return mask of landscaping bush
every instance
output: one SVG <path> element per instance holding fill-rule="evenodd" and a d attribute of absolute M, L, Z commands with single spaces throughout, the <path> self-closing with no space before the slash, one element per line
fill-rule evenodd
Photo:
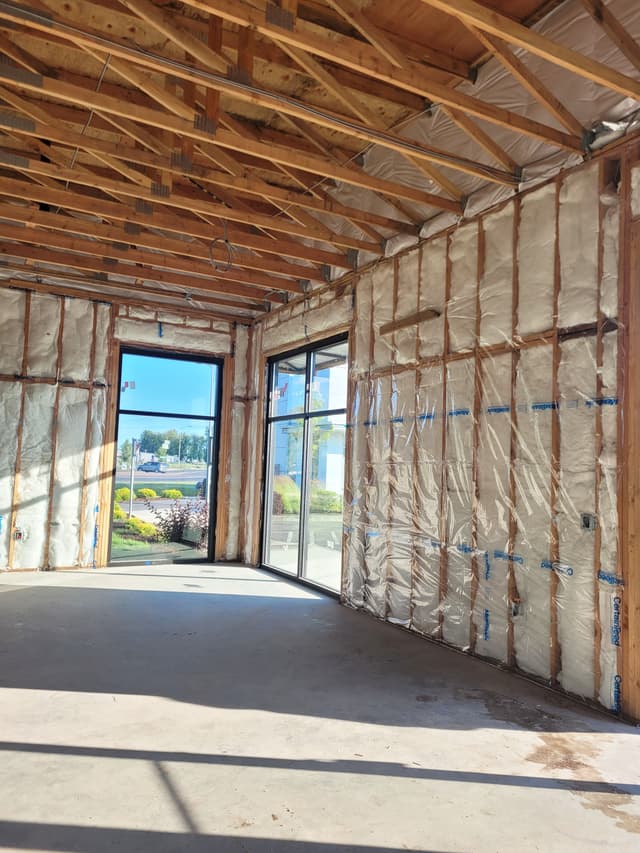
<path fill-rule="evenodd" d="M 136 496 L 143 498 L 144 500 L 148 500 L 157 498 L 157 494 L 154 489 L 148 488 L 139 488 Z"/>
<path fill-rule="evenodd" d="M 300 510 L 300 490 L 293 479 L 286 475 L 277 475 L 274 479 L 274 492 L 280 499 L 277 503 L 278 507 L 282 507 L 281 512 L 285 514 L 298 514 Z M 274 500 L 274 513 L 277 514 L 275 508 L 276 504 L 276 500 Z"/>
<path fill-rule="evenodd" d="M 126 521 L 124 526 L 127 531 L 147 540 L 158 540 L 158 530 L 156 526 L 150 522 L 146 522 L 136 517 L 132 517 Z"/>
<path fill-rule="evenodd" d="M 145 499 L 147 507 L 157 520 L 157 529 L 160 540 L 168 542 L 184 542 L 186 528 L 192 528 L 200 531 L 200 540 L 197 544 L 197 548 L 206 548 L 208 532 L 208 505 L 206 501 L 196 500 L 185 502 L 174 501 L 169 507 L 160 509 L 151 504 L 149 500 Z"/>
<path fill-rule="evenodd" d="M 312 488 L 310 499 L 310 511 L 321 513 L 338 513 L 342 512 L 342 498 L 339 494 L 332 491 Z"/>
<path fill-rule="evenodd" d="M 182 499 L 183 495 L 181 491 L 177 489 L 166 489 L 161 492 L 161 497 L 163 498 L 175 500 Z"/>
<path fill-rule="evenodd" d="M 113 513 L 113 520 L 122 520 L 126 518 L 126 514 L 118 502 L 114 502 Z"/>
<path fill-rule="evenodd" d="M 129 487 L 121 487 L 115 490 L 114 499 L 117 503 L 129 501 L 131 494 Z M 134 500 L 136 496 L 135 490 L 133 494 Z"/>

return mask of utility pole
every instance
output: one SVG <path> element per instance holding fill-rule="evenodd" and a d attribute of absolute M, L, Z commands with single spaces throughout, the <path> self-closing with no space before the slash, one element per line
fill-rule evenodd
<path fill-rule="evenodd" d="M 129 503 L 129 509 L 128 514 L 130 519 L 132 517 L 134 488 L 134 473 L 138 448 L 139 448 L 139 442 L 133 437 L 132 442 L 131 464 L 130 469 L 130 484 L 129 488 L 130 492 Z"/>

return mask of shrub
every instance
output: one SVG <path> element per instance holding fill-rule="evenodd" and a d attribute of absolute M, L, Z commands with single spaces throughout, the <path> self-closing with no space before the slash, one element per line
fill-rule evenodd
<path fill-rule="evenodd" d="M 129 501 L 131 493 L 129 487 L 121 487 L 115 490 L 114 499 L 117 503 L 122 502 Z M 133 495 L 135 499 L 136 494 L 134 490 Z"/>
<path fill-rule="evenodd" d="M 276 515 L 280 515 L 284 514 L 284 507 L 282 497 L 278 492 L 274 491 L 272 497 L 272 514 Z"/>
<path fill-rule="evenodd" d="M 166 489 L 161 492 L 161 497 L 163 498 L 175 500 L 181 499 L 183 496 L 182 492 L 178 489 Z"/>
<path fill-rule="evenodd" d="M 286 475 L 277 475 L 274 479 L 274 493 L 279 496 L 280 500 L 274 499 L 274 513 L 276 513 L 275 507 L 281 507 L 281 512 L 288 514 L 298 514 L 300 510 L 300 491 L 294 480 L 290 477 Z"/>
<path fill-rule="evenodd" d="M 114 502 L 113 512 L 113 516 L 112 516 L 114 520 L 122 520 L 126 518 L 126 514 L 118 502 Z"/>
<path fill-rule="evenodd" d="M 320 489 L 312 489 L 310 499 L 310 509 L 312 512 L 325 513 L 337 513 L 342 512 L 342 499 L 340 495 L 332 491 Z"/>
<path fill-rule="evenodd" d="M 140 488 L 137 493 L 138 497 L 144 498 L 144 500 L 157 498 L 157 494 L 154 489 L 148 488 Z"/>
<path fill-rule="evenodd" d="M 129 532 L 148 540 L 153 540 L 158 538 L 158 530 L 155 525 L 149 522 L 146 522 L 136 517 L 132 517 L 125 522 L 125 529 Z"/>
<path fill-rule="evenodd" d="M 158 535 L 162 541 L 175 542 L 183 542 L 185 530 L 188 527 L 201 530 L 200 539 L 197 548 L 205 548 L 207 543 L 208 527 L 208 505 L 206 501 L 198 500 L 183 502 L 174 501 L 168 508 L 159 509 L 151 504 L 149 500 L 145 499 L 146 506 L 156 519 Z"/>

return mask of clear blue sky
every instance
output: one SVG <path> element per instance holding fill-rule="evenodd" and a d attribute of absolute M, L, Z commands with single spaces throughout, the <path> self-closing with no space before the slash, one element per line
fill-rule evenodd
<path fill-rule="evenodd" d="M 124 353 L 122 361 L 122 375 L 121 388 L 127 383 L 135 382 L 135 388 L 127 387 L 120 395 L 120 408 L 134 410 L 172 412 L 188 415 L 214 415 L 217 392 L 218 367 L 211 364 Z M 121 415 L 118 439 L 120 446 L 125 439 L 138 438 L 143 429 L 163 432 L 168 429 L 175 429 L 181 432 L 202 434 L 207 427 L 207 422 L 169 418 L 153 418 Z"/>

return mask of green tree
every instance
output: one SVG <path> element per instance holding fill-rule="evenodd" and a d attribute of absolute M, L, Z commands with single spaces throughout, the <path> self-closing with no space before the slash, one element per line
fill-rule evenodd
<path fill-rule="evenodd" d="M 160 433 L 149 430 L 144 430 L 141 436 L 140 443 L 140 447 L 141 451 L 154 454 L 158 454 L 162 446 L 164 439 L 162 434 Z"/>
<path fill-rule="evenodd" d="M 120 454 L 122 463 L 126 465 L 130 465 L 132 454 L 132 445 L 130 440 L 126 439 L 120 446 Z"/>

